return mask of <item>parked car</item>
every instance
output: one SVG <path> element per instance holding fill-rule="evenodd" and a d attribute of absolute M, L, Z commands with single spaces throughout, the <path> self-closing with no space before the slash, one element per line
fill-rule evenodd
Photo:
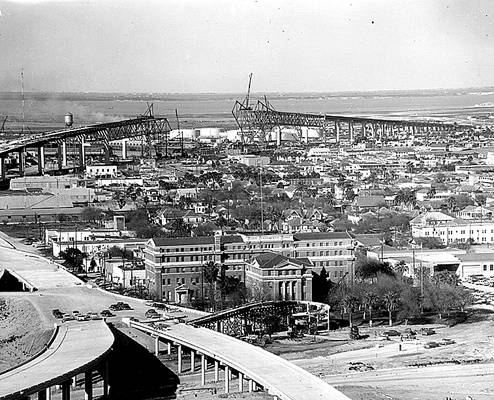
<path fill-rule="evenodd" d="M 401 335 L 400 332 L 399 332 L 395 330 L 387 330 L 382 333 L 383 336 L 399 336 Z"/>
<path fill-rule="evenodd" d="M 154 309 L 150 309 L 146 311 L 145 316 L 147 318 L 159 318 L 160 316 L 160 314 Z"/>
<path fill-rule="evenodd" d="M 67 313 L 65 314 L 64 314 L 62 318 L 62 322 L 65 322 L 70 321 L 75 319 L 73 315 L 68 313 Z"/>
<path fill-rule="evenodd" d="M 436 348 L 440 346 L 440 344 L 435 342 L 429 342 L 424 345 L 424 348 L 428 349 L 432 348 Z"/>
<path fill-rule="evenodd" d="M 436 333 L 434 329 L 430 328 L 422 328 L 420 331 L 421 334 L 425 336 L 427 336 L 432 335 Z"/>
<path fill-rule="evenodd" d="M 101 311 L 100 315 L 102 316 L 100 317 L 113 317 L 116 315 L 114 314 L 109 310 L 105 309 L 106 310 Z"/>

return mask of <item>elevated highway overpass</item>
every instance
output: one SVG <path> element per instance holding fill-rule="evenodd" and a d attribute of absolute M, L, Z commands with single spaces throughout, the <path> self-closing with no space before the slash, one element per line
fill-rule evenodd
<path fill-rule="evenodd" d="M 201 384 L 205 384 L 208 371 L 208 361 L 214 361 L 214 380 L 218 381 L 220 377 L 220 368 L 225 382 L 225 393 L 229 393 L 232 388 L 231 380 L 234 374 L 237 380 L 237 390 L 241 392 L 247 386 L 249 391 L 255 390 L 255 385 L 265 390 L 276 398 L 284 400 L 349 400 L 349 398 L 325 382 L 301 368 L 261 348 L 212 330 L 181 323 L 175 324 L 144 323 L 126 319 L 125 321 L 129 326 L 152 335 L 155 339 L 158 352 L 160 340 L 168 343 L 168 352 L 171 345 L 177 346 L 178 360 L 178 373 L 182 372 L 183 353 L 185 349 L 190 353 L 192 370 L 194 370 L 196 357 L 200 358 Z"/>
<path fill-rule="evenodd" d="M 93 395 L 92 382 L 92 370 L 99 369 L 103 371 L 103 394 L 108 395 L 108 376 L 105 358 L 110 351 L 114 341 L 113 335 L 104 321 L 98 320 L 81 323 L 72 322 L 61 325 L 53 340 L 43 352 L 35 358 L 23 364 L 0 375 L 0 400 L 21 399 L 33 394 L 38 394 L 38 399 L 45 399 L 50 398 L 52 386 L 62 385 L 62 398 L 65 400 L 70 398 L 70 391 L 71 379 L 78 374 L 85 374 L 85 389 L 86 399 L 91 399 Z"/>
<path fill-rule="evenodd" d="M 126 298 L 133 310 L 119 312 L 118 319 L 123 317 L 131 327 L 155 336 L 155 346 L 161 340 L 180 347 L 180 359 L 183 349 L 189 349 L 199 356 L 204 366 L 204 380 L 206 376 L 206 359 L 215 360 L 217 379 L 220 375 L 220 367 L 227 370 L 227 390 L 230 391 L 230 374 L 236 373 L 240 390 L 249 387 L 252 391 L 257 387 L 265 389 L 278 398 L 292 400 L 325 399 L 348 400 L 346 396 L 301 368 L 257 347 L 212 330 L 183 323 L 167 321 L 168 329 L 159 329 L 147 323 L 133 321 L 130 317 L 143 319 L 147 308 L 143 301 Z M 49 398 L 52 385 L 62 385 L 62 400 L 70 399 L 70 379 L 77 374 L 84 374 L 86 399 L 92 399 L 91 373 L 94 369 L 105 370 L 104 363 L 113 343 L 113 334 L 102 320 L 94 321 L 66 323 L 62 324 L 54 340 L 43 353 L 28 362 L 0 375 L 0 400 L 20 399 L 37 392 L 40 399 Z M 6 296 L 19 296 L 31 302 L 41 315 L 46 326 L 53 326 L 55 320 L 50 311 L 56 307 L 67 311 L 76 310 L 83 312 L 98 311 L 123 298 L 96 288 L 88 287 L 61 267 L 42 257 L 14 249 L 9 245 L 2 246 L 0 237 L 0 268 L 7 268 L 33 287 L 36 291 L 21 293 L 1 293 Z M 169 316 L 177 321 L 197 319 L 200 314 L 179 309 Z M 181 362 L 178 371 L 182 372 Z"/>
<path fill-rule="evenodd" d="M 12 153 L 18 153 L 19 161 L 19 171 L 22 175 L 25 170 L 26 149 L 37 149 L 38 173 L 43 174 L 45 167 L 45 146 L 49 143 L 55 143 L 58 148 L 58 163 L 59 169 L 67 168 L 67 141 L 71 140 L 77 143 L 79 150 L 79 166 L 84 166 L 86 162 L 85 149 L 86 142 L 97 142 L 102 144 L 108 152 L 109 142 L 126 138 L 145 137 L 148 150 L 155 142 L 167 142 L 171 128 L 166 118 L 156 118 L 150 115 L 144 115 L 136 118 L 72 128 L 36 134 L 32 133 L 21 138 L 9 141 L 0 145 L 0 177 L 5 180 L 5 158 Z"/>
<path fill-rule="evenodd" d="M 472 125 L 452 123 L 432 120 L 410 120 L 386 118 L 378 118 L 344 115 L 320 114 L 289 112 L 275 110 L 267 100 L 259 101 L 252 107 L 245 100 L 242 102 L 236 101 L 232 110 L 232 114 L 243 135 L 243 140 L 248 143 L 268 141 L 266 134 L 275 128 L 279 128 L 276 137 L 277 144 L 282 145 L 281 127 L 302 127 L 319 128 L 324 131 L 327 138 L 332 139 L 339 144 L 345 127 L 347 135 L 348 142 L 353 143 L 358 133 L 363 138 L 384 141 L 405 137 L 412 138 L 422 136 L 438 137 L 447 135 L 458 130 L 470 130 L 476 127 Z M 307 143 L 309 139 L 308 135 L 298 139 Z"/>

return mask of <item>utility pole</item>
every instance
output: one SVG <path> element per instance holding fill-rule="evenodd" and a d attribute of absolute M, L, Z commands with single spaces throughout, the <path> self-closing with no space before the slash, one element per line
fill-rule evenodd
<path fill-rule="evenodd" d="M 179 110 L 175 109 L 175 113 L 177 122 L 177 128 L 179 132 L 180 136 L 181 153 L 181 157 L 185 156 L 184 155 L 184 144 L 183 131 L 180 130 L 180 124 L 179 120 L 178 111 Z"/>
<path fill-rule="evenodd" d="M 261 217 L 261 230 L 262 236 L 264 233 L 264 224 L 263 205 L 263 201 L 262 182 L 262 164 L 260 167 L 260 199 Z"/>
<path fill-rule="evenodd" d="M 21 84 L 22 102 L 22 133 L 24 133 L 25 129 L 25 104 L 24 85 L 24 71 L 22 66 L 21 71 Z"/>

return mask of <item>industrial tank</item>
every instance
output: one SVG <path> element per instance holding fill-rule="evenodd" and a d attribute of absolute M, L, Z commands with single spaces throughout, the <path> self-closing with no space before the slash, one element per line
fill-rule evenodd
<path fill-rule="evenodd" d="M 73 114 L 71 113 L 66 113 L 64 118 L 65 122 L 65 124 L 67 127 L 71 127 L 73 123 Z"/>

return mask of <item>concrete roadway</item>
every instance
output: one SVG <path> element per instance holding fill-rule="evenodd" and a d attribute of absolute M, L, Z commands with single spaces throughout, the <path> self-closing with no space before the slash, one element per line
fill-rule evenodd
<path fill-rule="evenodd" d="M 89 321 L 82 323 L 72 322 L 62 325 L 54 340 L 45 352 L 38 357 L 17 368 L 0 375 L 0 400 L 18 398 L 24 393 L 34 393 L 48 386 L 60 384 L 78 373 L 83 372 L 91 365 L 96 366 L 111 348 L 114 338 L 108 327 L 102 320 L 98 321 Z"/>
<path fill-rule="evenodd" d="M 312 374 L 288 361 L 256 346 L 251 345 L 245 342 L 209 329 L 182 324 L 172 324 L 163 330 L 157 331 L 163 337 L 171 341 L 182 345 L 221 362 L 244 374 L 245 378 L 250 378 L 267 389 L 269 393 L 283 399 L 310 400 L 349 400 L 349 398 Z M 130 324 L 136 327 L 143 324 Z"/>

